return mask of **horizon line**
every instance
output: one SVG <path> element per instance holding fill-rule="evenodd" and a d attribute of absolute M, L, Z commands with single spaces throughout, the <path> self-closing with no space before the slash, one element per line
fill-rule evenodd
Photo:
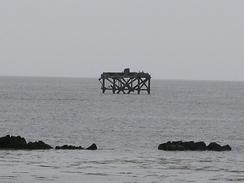
<path fill-rule="evenodd" d="M 49 76 L 35 75 L 37 76 L 29 75 L 0 75 L 0 77 L 12 77 L 29 78 L 55 78 L 78 79 L 97 79 L 100 77 L 92 77 L 76 76 Z M 217 79 L 213 79 L 207 80 L 209 79 L 188 79 L 182 78 L 184 79 L 174 78 L 153 78 L 152 76 L 152 80 L 156 80 L 169 81 L 191 81 L 208 82 L 244 82 L 244 80 L 225 80 Z"/>

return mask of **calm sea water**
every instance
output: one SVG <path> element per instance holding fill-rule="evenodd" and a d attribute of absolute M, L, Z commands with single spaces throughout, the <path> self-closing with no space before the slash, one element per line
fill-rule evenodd
<path fill-rule="evenodd" d="M 0 137 L 8 134 L 25 136 L 30 141 L 42 140 L 51 145 L 72 144 L 86 146 L 96 142 L 100 149 L 96 151 L 57 151 L 53 150 L 41 151 L 12 151 L 4 150 L 0 151 L 0 183 L 6 183 L 19 182 L 24 183 L 43 182 L 162 182 L 244 182 L 244 82 L 162 81 L 152 80 L 152 95 L 123 95 L 101 94 L 99 82 L 94 79 L 42 78 L 8 77 L 0 77 Z M 216 141 L 222 144 L 230 144 L 234 151 L 229 152 L 166 152 L 157 150 L 158 144 L 170 140 L 202 140 L 207 142 Z"/>

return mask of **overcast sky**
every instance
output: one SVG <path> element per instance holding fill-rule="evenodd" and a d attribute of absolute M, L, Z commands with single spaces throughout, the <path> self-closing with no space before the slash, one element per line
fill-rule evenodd
<path fill-rule="evenodd" d="M 97 77 L 104 71 L 121 71 L 125 67 L 129 67 L 135 71 L 141 70 L 151 73 L 153 78 L 168 79 L 219 80 L 244 80 L 244 0 L 126 0 L 0 0 L 0 75 L 41 76 Z"/>

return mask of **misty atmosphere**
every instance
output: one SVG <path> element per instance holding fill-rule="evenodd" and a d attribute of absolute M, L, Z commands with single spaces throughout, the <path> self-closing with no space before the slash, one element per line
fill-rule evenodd
<path fill-rule="evenodd" d="M 83 1 L 75 0 L 33 1 L 29 0 L 13 1 L 0 1 L 0 48 L 1 52 L 0 57 L 0 75 L 15 76 L 49 76 L 97 78 L 102 71 L 120 71 L 129 66 L 133 71 L 150 70 L 154 79 L 179 79 L 202 80 L 233 80 L 243 81 L 244 55 L 243 51 L 244 33 L 244 2 L 240 0 L 221 0 L 213 1 L 209 0 L 201 1 L 188 0 L 184 1 L 138 0 L 105 0 Z"/>
<path fill-rule="evenodd" d="M 238 0 L 113 0 L 0 0 L 0 183 L 65 183 L 69 182 L 76 183 L 84 182 L 99 183 L 169 183 L 207 183 L 244 182 L 244 71 L 244 0 Z"/>

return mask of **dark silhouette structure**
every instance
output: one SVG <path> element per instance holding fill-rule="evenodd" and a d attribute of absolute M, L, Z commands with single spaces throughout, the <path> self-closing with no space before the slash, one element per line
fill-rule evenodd
<path fill-rule="evenodd" d="M 149 95 L 150 93 L 151 77 L 149 73 L 139 72 L 130 72 L 130 68 L 126 68 L 125 70 L 124 68 L 124 72 L 103 72 L 100 77 L 99 80 L 102 86 L 101 87 L 103 94 L 106 90 L 110 90 L 114 93 L 113 94 L 117 93 L 118 95 L 121 91 L 124 94 L 129 94 L 133 92 L 137 92 L 139 95 L 142 91 L 146 91 Z"/>

